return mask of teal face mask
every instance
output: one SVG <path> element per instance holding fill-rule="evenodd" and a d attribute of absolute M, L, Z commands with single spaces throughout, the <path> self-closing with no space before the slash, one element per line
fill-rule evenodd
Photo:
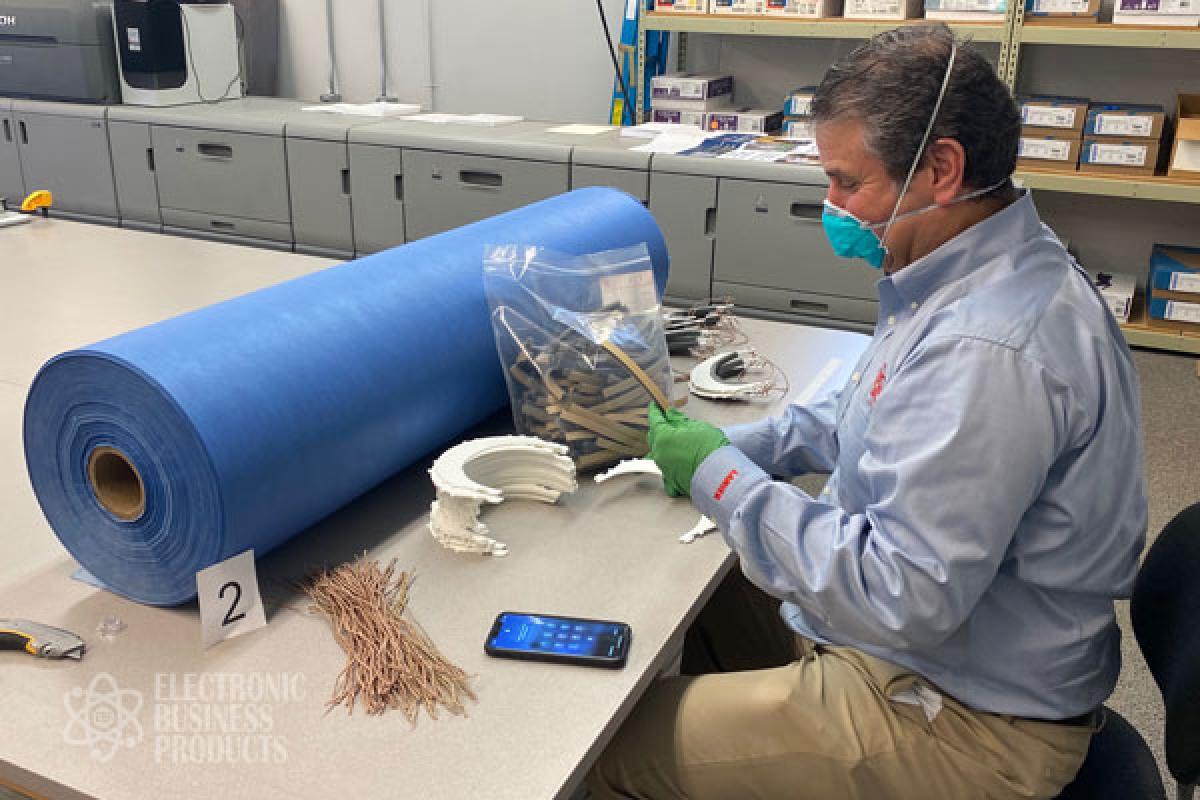
<path fill-rule="evenodd" d="M 876 269 L 881 268 L 887 251 L 871 225 L 861 220 L 846 210 L 826 201 L 822 217 L 823 228 L 833 250 L 839 256 L 845 258 L 860 258 Z"/>
<path fill-rule="evenodd" d="M 834 252 L 844 258 L 860 258 L 876 269 L 881 268 L 888 251 L 874 229 L 886 225 L 883 223 L 871 224 L 860 219 L 848 211 L 825 200 L 822 218 L 823 228 Z M 954 198 L 948 205 L 960 203 L 986 194 L 1006 184 L 1007 178 L 994 184 Z M 922 214 L 941 206 L 932 204 L 897 216 L 894 211 L 885 228 L 885 232 L 895 222 Z"/>

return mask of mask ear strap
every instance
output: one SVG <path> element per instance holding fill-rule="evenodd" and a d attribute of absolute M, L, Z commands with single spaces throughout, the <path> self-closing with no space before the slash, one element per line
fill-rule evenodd
<path fill-rule="evenodd" d="M 956 56 L 957 43 L 952 41 L 951 51 L 948 63 L 935 105 L 915 157 L 911 165 L 894 208 L 881 237 L 881 243 L 886 251 L 886 239 L 892 225 L 896 219 L 902 201 L 920 162 L 939 113 L 941 105 L 947 90 Z"/>

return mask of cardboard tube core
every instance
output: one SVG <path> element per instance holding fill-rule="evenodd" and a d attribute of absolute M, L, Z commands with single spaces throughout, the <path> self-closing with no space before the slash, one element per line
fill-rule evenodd
<path fill-rule="evenodd" d="M 110 514 L 123 521 L 134 521 L 140 518 L 145 510 L 145 490 L 139 473 L 126 455 L 112 447 L 102 446 L 92 451 L 88 459 L 87 472 L 92 491 L 99 502 Z"/>

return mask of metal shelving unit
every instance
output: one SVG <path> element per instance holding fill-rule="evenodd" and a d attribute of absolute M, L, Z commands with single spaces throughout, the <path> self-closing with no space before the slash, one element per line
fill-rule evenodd
<path fill-rule="evenodd" d="M 645 35 L 647 31 L 669 31 L 679 34 L 679 57 L 681 69 L 686 47 L 687 35 L 694 33 L 741 36 L 757 36 L 848 39 L 867 39 L 877 34 L 901 25 L 919 23 L 925 20 L 850 20 L 838 18 L 824 19 L 788 19 L 761 17 L 745 17 L 703 14 L 687 14 L 644 12 L 640 15 L 637 54 L 637 87 L 645 86 Z M 1009 23 L 999 21 L 991 23 L 952 23 L 951 27 L 961 34 L 980 42 L 1005 43 L 1008 38 Z M 637 122 L 644 122 L 644 113 L 640 101 L 637 105 Z"/>
<path fill-rule="evenodd" d="M 1083 46 L 1144 48 L 1151 49 L 1200 49 L 1200 28 L 1176 28 L 1103 24 L 1098 23 L 1089 25 L 1059 26 L 1044 24 L 1026 24 L 1021 32 L 1021 44 L 1051 44 Z"/>
<path fill-rule="evenodd" d="M 999 43 L 1001 48 L 996 71 L 1010 88 L 1015 89 L 1022 45 L 1052 45 L 1162 49 L 1200 49 L 1200 28 L 1143 27 L 1106 24 L 1026 24 L 1023 1 L 1011 2 L 1005 21 L 992 23 L 950 23 L 953 30 L 976 41 Z M 830 19 L 806 20 L 710 15 L 657 14 L 649 11 L 640 16 L 637 67 L 637 86 L 645 86 L 643 50 L 647 30 L 673 31 L 680 34 L 679 59 L 682 70 L 688 33 L 742 36 L 865 39 L 901 25 L 919 23 L 922 19 L 898 21 Z M 1078 172 L 1063 173 L 1022 170 L 1014 175 L 1029 188 L 1050 191 L 1122 198 L 1200 204 L 1200 185 L 1162 177 L 1110 177 Z M 1200 354 L 1200 337 L 1152 329 L 1140 320 L 1122 328 L 1130 345 Z M 638 103 L 638 122 L 643 120 L 643 111 Z"/>
<path fill-rule="evenodd" d="M 1192 183 L 1161 177 L 1126 178 L 1118 176 L 1111 177 L 1079 172 L 1061 172 L 1021 170 L 1013 175 L 1031 189 L 1124 198 L 1157 200 L 1169 202 L 1200 204 L 1200 183 Z"/>
<path fill-rule="evenodd" d="M 854 39 L 865 39 L 900 25 L 924 22 L 924 20 L 896 20 L 798 19 L 709 15 L 686 15 L 671 13 L 665 14 L 649 12 L 643 16 L 642 29 L 686 33 L 706 33 L 732 35 Z M 993 23 L 951 24 L 955 30 L 978 41 L 1001 42 L 1005 33 L 1003 21 Z"/>

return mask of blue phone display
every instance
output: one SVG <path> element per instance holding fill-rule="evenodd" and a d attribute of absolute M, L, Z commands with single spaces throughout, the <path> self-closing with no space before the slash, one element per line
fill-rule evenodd
<path fill-rule="evenodd" d="M 540 614 L 505 612 L 498 616 L 489 635 L 485 648 L 490 655 L 612 666 L 618 666 L 624 662 L 630 639 L 629 626 L 623 623 L 609 621 L 567 618 Z"/>

